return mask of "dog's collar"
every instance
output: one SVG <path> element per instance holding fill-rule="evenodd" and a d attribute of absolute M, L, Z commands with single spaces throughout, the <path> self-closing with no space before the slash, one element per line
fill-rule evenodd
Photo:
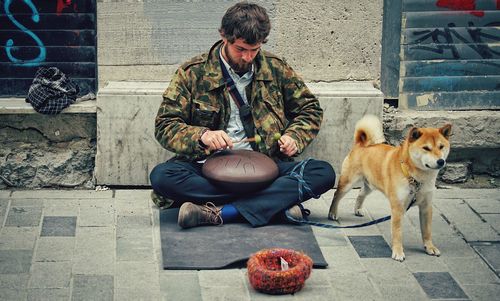
<path fill-rule="evenodd" d="M 408 168 L 406 164 L 406 163 L 401 160 L 400 163 L 402 171 L 405 177 L 408 179 L 411 191 L 410 192 L 411 197 L 411 201 L 407 209 L 407 210 L 415 204 L 416 200 L 416 195 L 417 193 L 420 189 L 421 185 L 421 183 L 417 181 L 414 177 L 410 175 Z"/>
<path fill-rule="evenodd" d="M 414 177 L 410 175 L 408 168 L 405 162 L 401 161 L 400 162 L 401 169 L 404 175 L 408 180 L 410 184 L 410 185 L 414 187 L 414 192 L 418 191 L 421 185 L 421 183 L 417 181 Z"/>

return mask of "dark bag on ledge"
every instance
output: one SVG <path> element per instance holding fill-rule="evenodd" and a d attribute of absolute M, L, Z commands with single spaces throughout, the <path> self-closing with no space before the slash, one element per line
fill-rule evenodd
<path fill-rule="evenodd" d="M 43 114 L 54 115 L 60 113 L 65 108 L 74 103 L 79 92 L 79 87 L 61 71 L 55 67 L 45 68 L 43 67 L 38 69 L 32 84 L 29 89 L 28 95 L 26 99 L 26 102 L 30 103 L 36 111 Z"/>

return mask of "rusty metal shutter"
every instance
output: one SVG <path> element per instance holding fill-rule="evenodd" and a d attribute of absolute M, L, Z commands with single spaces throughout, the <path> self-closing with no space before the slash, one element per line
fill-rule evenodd
<path fill-rule="evenodd" d="M 0 96 L 25 96 L 36 72 L 39 67 L 57 67 L 67 75 L 76 81 L 80 87 L 81 95 L 91 92 L 95 93 L 97 88 L 96 9 L 96 0 L 64 0 L 44 1 L 28 0 L 22 1 L 0 0 Z"/>

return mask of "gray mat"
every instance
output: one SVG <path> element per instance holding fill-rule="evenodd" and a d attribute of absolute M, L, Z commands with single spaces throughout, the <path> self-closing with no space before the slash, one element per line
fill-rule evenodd
<path fill-rule="evenodd" d="M 219 227 L 215 226 L 196 227 L 188 229 L 181 229 L 177 224 L 178 209 L 168 209 L 160 212 L 160 225 L 163 265 L 164 269 L 216 269 L 238 267 L 244 267 L 250 255 L 262 249 L 275 247 L 292 249 L 303 252 L 312 258 L 315 268 L 325 268 L 328 264 L 325 260 L 310 226 L 303 225 L 277 224 L 254 228 L 247 224 L 240 223 L 236 224 L 225 224 Z"/>

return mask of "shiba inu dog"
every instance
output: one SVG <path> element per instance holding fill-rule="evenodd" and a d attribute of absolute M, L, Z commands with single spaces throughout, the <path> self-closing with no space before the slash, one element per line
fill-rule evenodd
<path fill-rule="evenodd" d="M 403 261 L 405 257 L 402 244 L 402 219 L 405 212 L 412 202 L 419 207 L 419 214 L 422 237 L 425 250 L 430 255 L 440 256 L 440 251 L 433 245 L 431 232 L 432 214 L 432 201 L 436 178 L 440 169 L 444 167 L 450 150 L 451 125 L 447 124 L 440 128 L 411 128 L 405 140 L 401 145 L 396 147 L 385 144 L 381 121 L 373 115 L 366 115 L 356 124 L 353 147 L 343 162 L 337 190 L 334 195 L 328 216 L 331 220 L 338 220 L 337 210 L 340 201 L 355 184 L 362 181 L 362 187 L 355 203 L 355 215 L 362 216 L 361 208 L 366 197 L 374 188 L 383 192 L 390 202 L 391 212 L 392 258 L 398 261 Z"/>

